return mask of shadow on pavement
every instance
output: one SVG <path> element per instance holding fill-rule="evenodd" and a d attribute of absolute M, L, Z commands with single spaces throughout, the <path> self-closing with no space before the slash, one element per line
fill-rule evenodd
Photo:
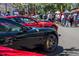
<path fill-rule="evenodd" d="M 56 56 L 63 52 L 64 50 L 62 46 L 58 46 L 55 51 L 51 52 L 52 53 L 47 53 L 47 56 Z"/>
<path fill-rule="evenodd" d="M 58 46 L 55 51 L 49 53 L 44 51 L 42 48 L 38 47 L 34 49 L 30 49 L 26 48 L 23 47 L 23 50 L 28 51 L 40 53 L 48 56 L 56 56 L 61 53 L 63 52 L 63 48 L 64 47 Z"/>
<path fill-rule="evenodd" d="M 76 47 L 72 47 L 68 49 L 64 49 L 63 53 L 60 53 L 59 56 L 79 56 L 79 49 L 74 48 Z"/>

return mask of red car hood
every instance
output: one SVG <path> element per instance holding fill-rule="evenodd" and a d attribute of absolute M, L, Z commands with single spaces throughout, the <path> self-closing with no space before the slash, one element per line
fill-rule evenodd
<path fill-rule="evenodd" d="M 34 26 L 39 27 L 41 24 L 42 27 L 47 26 L 51 26 L 56 24 L 54 23 L 53 23 L 49 21 L 50 22 L 41 21 L 37 21 L 39 26 L 37 26 L 37 24 Z M 30 24 L 25 23 L 22 25 L 27 26 Z M 32 24 L 34 24 L 33 22 Z"/>
<path fill-rule="evenodd" d="M 19 50 L 17 50 L 10 48 L 2 46 L 0 46 L 0 55 L 5 56 L 45 56 L 43 54 L 35 53 L 36 52 L 31 52 Z"/>
<path fill-rule="evenodd" d="M 49 21 L 39 21 L 37 22 L 45 25 L 50 25 L 55 24 Z"/>

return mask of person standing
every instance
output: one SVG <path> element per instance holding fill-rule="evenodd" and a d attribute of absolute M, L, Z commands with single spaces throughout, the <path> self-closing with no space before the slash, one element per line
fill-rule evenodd
<path fill-rule="evenodd" d="M 4 16 L 4 15 L 0 10 L 0 16 Z"/>
<path fill-rule="evenodd" d="M 61 23 L 63 27 L 65 24 L 64 15 L 63 13 L 61 16 Z"/>
<path fill-rule="evenodd" d="M 65 15 L 64 17 L 65 21 L 65 26 L 68 27 L 69 25 L 69 20 L 68 16 L 70 15 L 66 14 Z"/>
<path fill-rule="evenodd" d="M 43 16 L 44 21 L 45 20 L 47 19 L 47 15 L 45 13 Z"/>
<path fill-rule="evenodd" d="M 58 23 L 59 25 L 61 22 L 61 18 L 59 13 L 54 16 L 56 16 L 56 20 Z"/>
<path fill-rule="evenodd" d="M 29 16 L 28 12 L 25 12 L 25 16 L 28 16 L 29 18 Z"/>
<path fill-rule="evenodd" d="M 43 15 L 41 14 L 39 14 L 40 19 L 43 19 Z"/>
<path fill-rule="evenodd" d="M 25 16 L 25 11 L 23 10 L 24 11 L 19 11 L 19 15 L 21 16 Z"/>
<path fill-rule="evenodd" d="M 52 21 L 53 16 L 51 16 L 53 15 L 49 12 L 47 16 L 48 20 L 51 21 Z"/>
<path fill-rule="evenodd" d="M 74 25 L 76 28 L 77 24 L 77 20 L 76 22 L 77 18 L 77 15 L 79 15 L 75 12 L 73 15 Z"/>
<path fill-rule="evenodd" d="M 19 12 L 14 12 L 14 14 L 13 12 L 14 16 L 18 16 L 19 14 Z"/>
<path fill-rule="evenodd" d="M 72 27 L 74 20 L 73 21 L 73 16 L 72 15 L 69 17 L 70 21 L 69 19 L 70 23 L 71 28 Z"/>
<path fill-rule="evenodd" d="M 6 16 L 10 16 L 10 12 L 8 11 L 7 10 Z"/>

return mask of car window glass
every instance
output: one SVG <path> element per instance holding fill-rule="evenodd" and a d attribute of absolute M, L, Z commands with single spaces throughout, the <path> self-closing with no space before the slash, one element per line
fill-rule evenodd
<path fill-rule="evenodd" d="M 18 27 L 17 26 L 7 22 L 0 22 L 0 31 L 9 31 L 9 30 L 12 31 L 18 31 L 22 28 Z M 12 30 L 10 30 L 10 29 L 11 29 Z"/>
<path fill-rule="evenodd" d="M 33 23 L 34 21 L 28 18 L 22 18 L 20 19 L 26 23 Z"/>

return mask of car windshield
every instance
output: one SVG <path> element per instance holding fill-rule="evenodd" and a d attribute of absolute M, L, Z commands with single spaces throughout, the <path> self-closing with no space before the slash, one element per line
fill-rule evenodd
<path fill-rule="evenodd" d="M 19 18 L 26 23 L 27 22 L 31 22 L 31 20 L 27 18 Z"/>

